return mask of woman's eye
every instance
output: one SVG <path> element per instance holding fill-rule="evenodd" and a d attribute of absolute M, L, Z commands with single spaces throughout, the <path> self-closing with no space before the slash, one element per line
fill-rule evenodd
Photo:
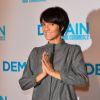
<path fill-rule="evenodd" d="M 52 27 L 54 24 L 55 23 L 51 23 Z"/>
<path fill-rule="evenodd" d="M 46 25 L 42 23 L 41 26 L 45 26 Z"/>

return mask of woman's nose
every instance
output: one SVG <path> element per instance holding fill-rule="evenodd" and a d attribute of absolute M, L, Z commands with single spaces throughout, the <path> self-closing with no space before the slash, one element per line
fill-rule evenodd
<path fill-rule="evenodd" d="M 49 25 L 46 25 L 45 28 L 46 31 L 50 30 Z"/>

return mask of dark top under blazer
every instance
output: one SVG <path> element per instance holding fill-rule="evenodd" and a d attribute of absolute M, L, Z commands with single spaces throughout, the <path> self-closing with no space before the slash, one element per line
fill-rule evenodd
<path fill-rule="evenodd" d="M 40 83 L 37 83 L 35 79 L 36 79 L 37 73 L 38 75 L 41 71 L 42 73 L 41 58 L 43 51 L 47 51 L 51 60 L 53 52 L 53 44 L 51 44 L 47 43 L 46 45 L 39 47 L 35 47 L 31 52 L 27 61 L 26 67 L 23 73 L 22 78 L 20 78 L 19 83 L 22 89 L 25 90 L 29 89 L 33 87 L 34 87 L 34 92 L 32 98 L 32 100 L 77 100 L 77 97 L 73 87 L 75 85 L 84 84 L 89 81 L 88 80 L 86 71 L 84 67 L 84 62 L 81 49 L 80 46 L 76 45 L 72 45 L 67 43 L 64 42 L 66 41 L 63 41 L 59 44 L 55 45 L 55 50 L 53 64 L 54 69 L 60 72 L 61 78 L 61 80 L 59 80 L 50 76 L 45 77 Z"/>

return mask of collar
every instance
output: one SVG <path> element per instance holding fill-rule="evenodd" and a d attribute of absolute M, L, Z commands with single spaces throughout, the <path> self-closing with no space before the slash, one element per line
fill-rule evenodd
<path fill-rule="evenodd" d="M 57 49 L 61 48 L 64 43 L 65 45 L 65 41 L 62 39 L 60 43 L 57 44 L 47 43 L 47 46 L 52 47 L 50 48 L 55 47 L 55 49 Z"/>

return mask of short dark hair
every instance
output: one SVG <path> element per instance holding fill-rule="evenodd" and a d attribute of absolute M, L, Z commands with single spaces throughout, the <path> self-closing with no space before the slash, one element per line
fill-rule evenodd
<path fill-rule="evenodd" d="M 67 12 L 63 9 L 59 7 L 52 7 L 48 8 L 41 13 L 40 19 L 40 23 L 42 23 L 43 20 L 47 22 L 49 22 L 54 23 L 59 25 L 60 29 L 63 28 L 62 32 L 61 30 L 61 35 L 63 36 L 65 32 L 68 27 L 69 23 L 69 18 Z"/>

